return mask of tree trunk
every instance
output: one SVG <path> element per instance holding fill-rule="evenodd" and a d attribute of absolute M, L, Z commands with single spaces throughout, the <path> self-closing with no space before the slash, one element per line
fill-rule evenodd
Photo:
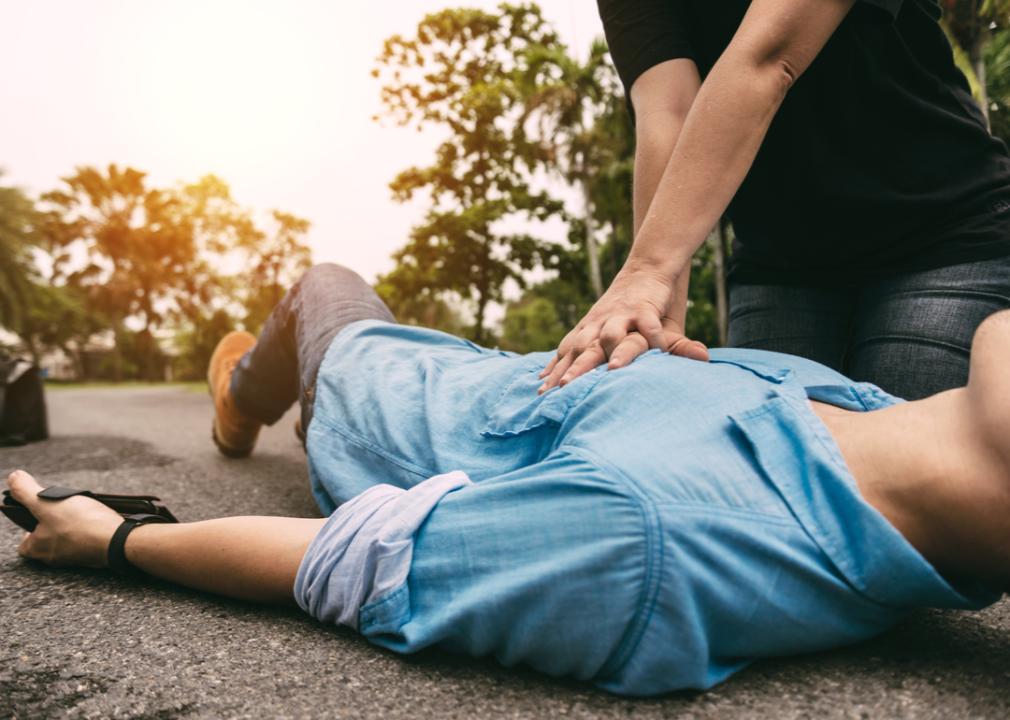
<path fill-rule="evenodd" d="M 77 380 L 85 380 L 85 371 L 84 362 L 81 353 L 78 351 L 72 351 L 68 343 L 65 343 L 58 346 L 73 363 Z"/>
<path fill-rule="evenodd" d="M 36 366 L 40 366 L 41 352 L 37 343 L 33 337 L 29 336 L 21 336 L 24 343 L 27 348 L 33 362 Z"/>
<path fill-rule="evenodd" d="M 118 318 L 113 320 L 114 346 L 112 352 L 113 380 L 116 384 L 123 380 L 123 365 L 122 342 L 123 338 L 122 327 L 122 323 Z"/>
<path fill-rule="evenodd" d="M 484 345 L 485 339 L 484 319 L 488 302 L 486 290 L 480 288 L 478 294 L 474 328 L 472 332 L 474 342 L 480 345 Z"/>
<path fill-rule="evenodd" d="M 595 236 L 595 226 L 593 216 L 593 208 L 589 183 L 584 174 L 581 184 L 583 192 L 584 204 L 585 246 L 588 257 L 589 277 L 591 287 L 595 298 L 599 298 L 603 293 L 603 289 L 599 258 L 599 254 Z"/>
<path fill-rule="evenodd" d="M 488 289 L 487 267 L 491 260 L 491 251 L 488 239 L 488 229 L 484 228 L 480 236 L 483 242 L 483 266 L 476 284 L 478 296 L 473 333 L 473 341 L 478 344 L 484 344 L 485 338 L 484 320 L 488 301 L 489 287 Z"/>
<path fill-rule="evenodd" d="M 142 354 L 144 365 L 142 372 L 143 379 L 147 381 L 157 380 L 159 378 L 156 372 L 156 349 L 157 347 L 150 329 L 151 325 L 150 316 L 149 312 L 145 312 L 145 325 L 141 334 L 144 344 L 142 350 Z"/>
<path fill-rule="evenodd" d="M 728 298 L 726 276 L 726 268 L 728 225 L 726 219 L 722 218 L 717 225 L 714 234 L 714 264 L 716 303 L 718 330 L 720 346 L 726 347 L 728 334 Z"/>
<path fill-rule="evenodd" d="M 986 28 L 982 28 L 969 49 L 969 58 L 978 82 L 979 104 L 986 119 L 987 126 L 990 122 L 989 115 L 989 98 L 987 90 L 987 73 L 985 59 L 985 51 L 990 39 L 990 31 Z"/>

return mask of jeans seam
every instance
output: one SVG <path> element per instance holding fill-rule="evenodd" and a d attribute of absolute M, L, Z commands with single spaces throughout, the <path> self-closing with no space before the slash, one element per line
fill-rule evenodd
<path fill-rule="evenodd" d="M 924 297 L 955 297 L 961 299 L 995 299 L 1005 303 L 1010 303 L 1010 296 L 994 292 L 970 289 L 938 288 L 918 288 L 914 289 L 900 290 L 884 293 L 873 299 L 878 301 L 907 296 Z"/>
<path fill-rule="evenodd" d="M 970 355 L 970 348 L 936 339 L 896 334 L 887 334 L 885 335 L 880 335 L 853 342 L 851 346 L 852 353 L 866 346 L 881 343 L 895 341 L 940 347 L 958 352 L 965 355 Z"/>

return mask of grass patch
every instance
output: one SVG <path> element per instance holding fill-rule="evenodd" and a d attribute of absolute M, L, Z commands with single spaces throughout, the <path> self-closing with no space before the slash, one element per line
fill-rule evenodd
<path fill-rule="evenodd" d="M 205 394 L 207 390 L 207 385 L 205 381 L 171 382 L 160 382 L 126 381 L 117 383 L 109 381 L 61 381 L 47 380 L 45 384 L 47 390 L 55 391 L 85 389 L 127 389 L 150 388 L 178 388 L 188 392 Z"/>

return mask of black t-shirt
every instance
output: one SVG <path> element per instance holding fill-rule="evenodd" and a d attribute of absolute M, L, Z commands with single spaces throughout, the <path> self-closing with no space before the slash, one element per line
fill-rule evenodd
<path fill-rule="evenodd" d="M 860 0 L 786 97 L 749 172 L 728 210 L 737 234 L 732 277 L 741 282 L 798 282 L 913 270 L 1010 255 L 1010 157 L 1004 144 L 990 135 L 963 74 L 955 67 L 951 47 L 938 23 L 941 11 L 934 0 Z M 665 60 L 692 58 L 704 77 L 728 45 L 749 6 L 748 0 L 598 0 L 610 50 L 626 91 L 645 70 Z"/>

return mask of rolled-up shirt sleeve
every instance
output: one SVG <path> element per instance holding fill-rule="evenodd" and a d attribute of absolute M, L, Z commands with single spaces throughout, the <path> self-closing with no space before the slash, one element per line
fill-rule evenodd
<path fill-rule="evenodd" d="M 407 490 L 384 484 L 374 486 L 337 509 L 310 545 L 297 573 L 294 591 L 295 600 L 302 609 L 321 621 L 344 625 L 357 629 L 359 608 L 404 583 L 411 565 L 414 534 L 445 495 L 470 484 L 469 478 L 459 471 L 433 477 Z"/>
<path fill-rule="evenodd" d="M 636 648 L 658 589 L 659 532 L 637 498 L 622 481 L 582 458 L 561 451 L 539 463 L 473 484 L 460 472 L 430 478 L 407 490 L 386 485 L 374 486 L 340 506 L 310 545 L 295 581 L 294 596 L 300 607 L 320 621 L 351 626 L 375 644 L 405 654 L 432 646 L 477 657 L 492 656 L 505 665 L 525 664 L 549 674 L 591 680 L 619 692 L 655 693 L 653 679 L 621 671 Z"/>
<path fill-rule="evenodd" d="M 686 16 L 680 0 L 598 0 L 598 6 L 611 56 L 616 67 L 627 95 L 636 79 L 648 69 L 665 61 L 682 58 L 695 59 Z"/>

